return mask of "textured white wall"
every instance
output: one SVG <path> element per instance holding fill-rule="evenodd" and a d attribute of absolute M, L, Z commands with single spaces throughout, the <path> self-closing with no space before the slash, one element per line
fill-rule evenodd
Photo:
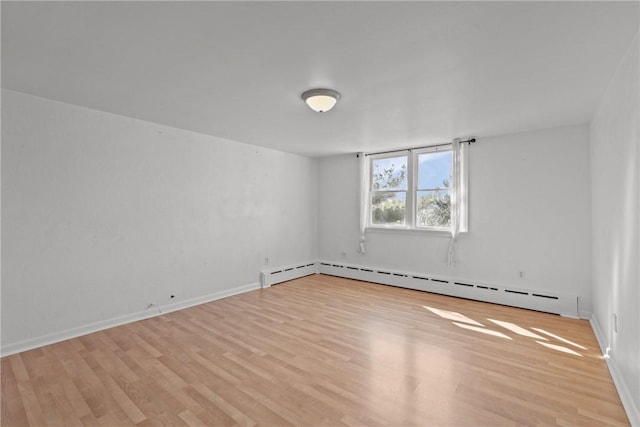
<path fill-rule="evenodd" d="M 470 232 L 461 236 L 457 247 L 459 264 L 452 271 L 446 266 L 449 237 L 417 232 L 370 230 L 367 234 L 367 255 L 358 254 L 358 170 L 355 155 L 319 159 L 319 257 L 325 259 L 385 268 L 479 280 L 497 284 L 578 295 L 580 299 L 580 315 L 589 316 L 591 312 L 591 275 L 589 129 L 587 124 L 533 132 L 482 138 L 470 148 Z M 518 270 L 525 270 L 525 279 L 518 278 Z"/>
<path fill-rule="evenodd" d="M 317 167 L 315 160 L 13 92 L 2 91 L 2 346 L 145 310 L 148 303 L 167 304 L 174 293 L 173 303 L 257 282 L 264 257 L 269 257 L 273 266 L 310 260 L 316 257 Z"/>
<path fill-rule="evenodd" d="M 619 373 L 617 380 L 624 383 L 617 385 L 626 389 L 628 396 L 625 406 L 633 422 L 640 425 L 640 261 L 639 243 L 640 239 L 640 132 L 639 44 L 637 36 L 605 94 L 591 124 L 592 203 L 593 217 L 593 278 L 594 320 L 599 327 L 607 346 L 611 348 L 609 364 Z M 618 331 L 614 331 L 613 315 L 617 315 Z"/>

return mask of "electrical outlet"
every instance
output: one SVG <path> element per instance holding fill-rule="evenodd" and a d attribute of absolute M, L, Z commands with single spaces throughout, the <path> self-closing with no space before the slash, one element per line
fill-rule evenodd
<path fill-rule="evenodd" d="M 267 257 L 265 257 L 264 260 L 264 265 L 267 266 L 269 265 L 270 259 Z"/>
<path fill-rule="evenodd" d="M 347 253 L 345 251 L 341 251 L 341 258 L 344 259 L 347 257 Z"/>
<path fill-rule="evenodd" d="M 524 280 L 525 278 L 525 272 L 524 270 L 520 270 L 519 269 L 518 274 L 519 279 Z"/>

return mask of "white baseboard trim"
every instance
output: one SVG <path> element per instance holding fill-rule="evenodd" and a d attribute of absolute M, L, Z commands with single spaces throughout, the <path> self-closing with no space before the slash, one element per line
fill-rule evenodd
<path fill-rule="evenodd" d="M 245 285 L 182 301 L 158 307 L 154 307 L 141 311 L 65 330 L 48 334 L 42 336 L 4 345 L 0 350 L 0 356 L 7 356 L 52 344 L 125 324 L 158 316 L 209 302 L 255 290 L 260 289 L 260 283 L 255 283 Z"/>
<path fill-rule="evenodd" d="M 632 398 L 624 378 L 619 371 L 615 362 L 615 353 L 612 356 L 606 339 L 600 326 L 596 319 L 592 316 L 590 320 L 590 324 L 595 335 L 615 386 L 617 390 L 631 425 L 635 427 L 640 427 L 640 411 L 636 403 Z"/>
<path fill-rule="evenodd" d="M 608 345 L 597 320 L 592 316 L 589 321 L 599 346 L 603 355 L 607 355 L 607 349 Z"/>

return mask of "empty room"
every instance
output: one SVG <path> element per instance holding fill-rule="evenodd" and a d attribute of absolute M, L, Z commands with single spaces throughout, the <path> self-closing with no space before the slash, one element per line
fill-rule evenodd
<path fill-rule="evenodd" d="M 640 3 L 636 1 L 388 1 L 68 1 L 1 1 L 1 426 L 495 426 L 499 425 L 640 426 Z"/>

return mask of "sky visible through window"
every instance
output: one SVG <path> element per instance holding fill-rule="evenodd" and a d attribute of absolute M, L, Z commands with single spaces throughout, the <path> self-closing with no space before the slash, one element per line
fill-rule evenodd
<path fill-rule="evenodd" d="M 442 152 L 436 152 L 420 154 L 418 160 L 419 164 L 418 173 L 418 189 L 427 189 L 444 188 L 443 181 L 447 180 L 450 184 L 451 178 L 452 151 L 444 151 Z"/>

